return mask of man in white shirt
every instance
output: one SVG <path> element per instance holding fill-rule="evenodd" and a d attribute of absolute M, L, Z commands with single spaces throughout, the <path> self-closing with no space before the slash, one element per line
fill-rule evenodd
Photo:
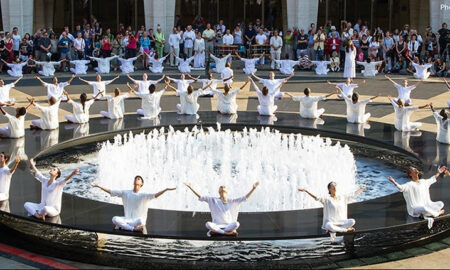
<path fill-rule="evenodd" d="M 416 85 L 413 85 L 409 86 L 407 80 L 404 80 L 403 86 L 394 82 L 391 78 L 386 75 L 385 76 L 386 78 L 392 82 L 397 89 L 398 93 L 398 97 L 393 101 L 397 102 L 398 99 L 402 99 L 403 100 L 405 104 L 411 105 L 412 103 L 412 101 L 410 97 L 411 91 L 415 89 L 421 82 L 420 80 Z"/>
<path fill-rule="evenodd" d="M 274 34 L 270 39 L 270 41 L 271 51 L 270 49 L 271 57 L 272 61 L 271 66 L 272 69 L 279 68 L 279 66 L 280 65 L 276 64 L 275 60 L 280 60 L 281 56 L 281 49 L 283 45 L 283 43 L 282 38 L 278 35 L 278 31 L 276 30 L 275 29 Z"/>
<path fill-rule="evenodd" d="M 42 106 L 36 103 L 34 98 L 28 98 L 29 102 L 33 104 L 41 113 L 40 120 L 32 120 L 30 127 L 32 129 L 53 130 L 59 128 L 59 117 L 58 113 L 59 107 L 62 98 L 56 99 L 53 95 L 48 101 L 49 106 Z"/>
<path fill-rule="evenodd" d="M 312 97 L 310 96 L 311 92 L 310 88 L 305 88 L 304 91 L 305 96 L 301 97 L 297 96 L 294 96 L 289 93 L 286 92 L 286 95 L 290 96 L 294 101 L 299 101 L 300 103 L 300 107 L 299 112 L 301 117 L 303 118 L 312 119 L 321 118 L 326 109 L 320 108 L 322 109 L 317 109 L 318 102 L 327 98 L 336 93 L 334 92 L 327 95 L 324 95 Z"/>
<path fill-rule="evenodd" d="M 369 57 L 368 57 L 365 62 L 356 61 L 357 64 L 360 65 L 364 66 L 364 70 L 361 71 L 362 74 L 363 72 L 364 77 L 375 77 L 378 73 L 377 66 L 379 66 L 384 62 L 380 61 L 371 61 L 373 60 Z"/>
<path fill-rule="evenodd" d="M 10 157 L 10 155 L 6 153 L 2 152 L 0 155 L 0 203 L 9 199 L 9 192 L 11 179 L 13 174 L 17 168 L 21 160 L 22 159 L 18 156 L 15 163 L 11 169 L 7 166 L 7 162 L 9 161 Z"/>
<path fill-rule="evenodd" d="M 258 33 L 255 38 L 256 44 L 259 45 L 263 45 L 267 43 L 267 36 L 263 33 L 263 29 L 260 28 L 258 31 Z"/>
<path fill-rule="evenodd" d="M 19 55 L 20 44 L 21 40 L 22 40 L 20 35 L 18 33 L 18 28 L 14 26 L 12 34 L 13 43 L 13 47 L 14 55 L 17 56 Z"/>
<path fill-rule="evenodd" d="M 129 75 L 126 76 L 133 82 L 135 88 L 137 85 L 138 89 L 138 93 L 143 94 L 148 94 L 149 92 L 149 86 L 153 84 L 154 85 L 155 85 L 161 82 L 165 77 L 165 75 L 163 75 L 160 79 L 156 80 L 148 80 L 148 75 L 145 73 L 143 73 L 142 78 L 142 80 L 136 80 L 134 79 Z"/>
<path fill-rule="evenodd" d="M 234 44 L 234 40 L 233 36 L 230 31 L 230 29 L 227 29 L 225 35 L 224 34 L 222 41 L 223 39 L 223 44 L 229 46 Z"/>
<path fill-rule="evenodd" d="M 17 80 L 12 83 L 5 85 L 3 79 L 0 79 L 0 103 L 2 103 L 6 105 L 7 106 L 12 106 L 15 104 L 15 100 L 14 98 L 10 98 L 10 91 L 22 78 L 23 77 L 19 77 Z"/>
<path fill-rule="evenodd" d="M 185 31 L 183 35 L 184 45 L 184 53 L 186 54 L 186 58 L 190 58 L 193 54 L 193 45 L 195 37 L 195 34 L 193 30 L 191 25 L 188 25 L 186 29 L 186 33 Z"/>
<path fill-rule="evenodd" d="M 115 229 L 121 229 L 129 231 L 141 232 L 145 232 L 145 228 L 147 219 L 148 207 L 150 200 L 157 198 L 168 191 L 174 190 L 177 188 L 167 188 L 157 193 L 151 194 L 152 193 L 139 192 L 144 184 L 144 179 L 140 176 L 136 176 L 134 180 L 134 186 L 132 190 L 113 190 L 94 184 L 92 186 L 100 189 L 112 196 L 121 197 L 124 209 L 124 216 L 114 216 L 112 219 L 113 224 L 116 226 Z"/>
<path fill-rule="evenodd" d="M 283 79 L 275 79 L 275 75 L 274 72 L 269 72 L 269 79 L 263 79 L 257 76 L 253 73 L 252 72 L 252 76 L 256 78 L 263 85 L 268 88 L 269 94 L 274 94 L 276 99 L 280 99 L 283 95 L 284 94 L 280 92 L 280 87 L 283 83 L 284 84 L 294 76 L 294 72 L 289 76 Z"/>
<path fill-rule="evenodd" d="M 224 85 L 228 86 L 230 89 L 232 86 L 234 74 L 233 69 L 232 71 L 230 62 L 227 62 L 224 69 L 222 70 L 221 75 L 221 80 L 223 81 Z"/>
<path fill-rule="evenodd" d="M 11 115 L 6 112 L 3 108 L 3 104 L 0 103 L 0 111 L 8 120 L 8 124 L 6 128 L 0 128 L 0 136 L 3 138 L 19 138 L 24 137 L 25 133 L 25 129 L 24 125 L 25 117 L 27 110 L 32 104 L 30 101 L 30 104 L 26 107 L 24 107 L 16 108 L 16 115 Z"/>
<path fill-rule="evenodd" d="M 106 93 L 106 85 L 110 84 L 120 77 L 118 76 L 111 80 L 107 81 L 102 81 L 102 79 L 101 75 L 97 74 L 96 79 L 96 81 L 89 81 L 85 80 L 80 77 L 78 77 L 80 81 L 84 82 L 92 86 L 93 88 L 93 97 L 97 97 L 97 99 L 101 99 Z M 102 93 L 102 97 L 96 95 L 100 92 L 104 92 Z"/>
<path fill-rule="evenodd" d="M 47 89 L 47 97 L 49 98 L 54 97 L 58 99 L 62 97 L 64 92 L 64 87 L 68 86 L 72 82 L 75 77 L 74 73 L 71 78 L 66 82 L 62 83 L 58 83 L 58 80 L 56 76 L 52 78 L 52 83 L 50 84 L 45 82 L 40 78 L 37 76 L 34 77 L 41 82 L 42 86 L 46 87 Z"/>
<path fill-rule="evenodd" d="M 214 41 L 216 37 L 216 33 L 212 28 L 211 30 L 211 25 L 208 23 L 206 26 L 206 30 L 203 31 L 202 36 L 205 42 L 206 59 L 206 63 L 210 62 L 209 61 L 209 58 L 212 53 L 214 53 Z"/>
<path fill-rule="evenodd" d="M 226 55 L 225 57 L 220 57 L 222 58 L 217 57 L 212 54 L 211 53 L 211 58 L 215 61 L 216 67 L 212 70 L 217 73 L 221 73 L 225 67 L 226 63 L 229 63 L 228 60 L 231 59 L 231 54 Z"/>
<path fill-rule="evenodd" d="M 170 65 L 173 66 L 178 66 L 178 61 L 175 59 L 180 56 L 179 55 L 180 49 L 179 44 L 180 46 L 181 37 L 179 33 L 177 33 L 177 28 L 175 27 L 174 26 L 172 34 L 170 34 L 169 38 L 170 54 Z"/>
<path fill-rule="evenodd" d="M 256 182 L 248 194 L 242 197 L 233 199 L 228 199 L 228 195 L 226 186 L 219 186 L 219 197 L 212 197 L 202 196 L 193 189 L 190 184 L 186 183 L 184 184 L 200 199 L 198 201 L 207 202 L 209 206 L 212 218 L 212 222 L 207 222 L 205 227 L 209 230 L 207 236 L 209 237 L 215 234 L 218 235 L 238 236 L 237 230 L 240 225 L 237 220 L 239 211 L 240 204 L 247 201 L 259 184 L 259 182 Z"/>

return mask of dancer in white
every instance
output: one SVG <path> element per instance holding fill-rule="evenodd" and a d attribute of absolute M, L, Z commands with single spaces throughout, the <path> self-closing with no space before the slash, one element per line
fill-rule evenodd
<path fill-rule="evenodd" d="M 238 235 L 237 230 L 241 224 L 237 221 L 238 217 L 240 204 L 248 200 L 259 184 L 259 182 L 255 182 L 253 186 L 249 193 L 245 196 L 233 199 L 228 199 L 228 195 L 226 186 L 220 186 L 218 192 L 220 197 L 215 197 L 201 196 L 199 193 L 195 191 L 189 183 L 184 184 L 198 197 L 200 201 L 208 203 L 210 209 L 212 220 L 211 222 L 206 222 L 205 226 L 209 231 L 207 232 L 207 236 L 210 237 L 213 235 L 221 235 L 236 236 Z"/>
<path fill-rule="evenodd" d="M 118 57 L 118 61 L 119 60 L 121 64 L 120 69 L 122 70 L 122 74 L 124 74 L 133 73 L 135 68 L 134 65 L 134 61 L 135 61 L 143 54 L 140 54 L 135 57 L 126 59 L 121 57 Z"/>
<path fill-rule="evenodd" d="M 253 73 L 256 73 L 257 69 L 255 67 L 256 63 L 261 60 L 264 56 L 265 54 L 263 53 L 259 58 L 257 57 L 251 59 L 247 58 L 243 58 L 238 55 L 240 54 L 235 53 L 235 54 L 238 58 L 244 62 L 245 66 L 243 70 L 245 74 L 249 75 Z"/>
<path fill-rule="evenodd" d="M 202 87 L 204 87 L 208 85 L 210 85 L 210 87 L 206 88 L 203 92 L 203 96 L 208 96 L 212 97 L 213 96 L 215 91 L 217 91 L 217 85 L 219 82 L 223 82 L 223 80 L 214 79 L 212 73 L 209 73 L 207 79 L 198 79 L 197 82 L 202 83 Z"/>
<path fill-rule="evenodd" d="M 214 69 L 213 67 L 213 72 L 218 73 L 222 73 L 223 69 L 225 69 L 225 66 L 228 61 L 229 58 L 231 58 L 231 54 L 229 54 L 224 57 L 219 58 L 215 56 L 211 53 L 210 55 L 211 57 L 215 62 L 216 67 Z"/>
<path fill-rule="evenodd" d="M 411 105 L 412 103 L 412 101 L 410 97 L 411 91 L 415 89 L 421 82 L 421 81 L 414 85 L 408 86 L 408 80 L 404 80 L 404 82 L 403 86 L 394 82 L 391 78 L 386 75 L 385 77 L 392 82 L 397 89 L 398 93 L 398 97 L 393 101 L 397 101 L 398 99 L 402 99 L 405 103 Z"/>
<path fill-rule="evenodd" d="M 116 77 L 111 80 L 107 81 L 102 81 L 101 75 L 97 74 L 96 79 L 96 81 L 89 81 L 85 80 L 80 77 L 78 77 L 81 81 L 86 83 L 92 86 L 93 88 L 93 97 L 97 97 L 97 99 L 101 99 L 97 94 L 102 91 L 102 95 L 103 97 L 106 93 L 106 85 L 108 85 L 110 84 L 119 78 L 119 76 Z"/>
<path fill-rule="evenodd" d="M 409 61 L 410 59 L 411 64 L 414 68 L 415 69 L 415 73 L 413 74 L 414 78 L 424 80 L 428 79 L 428 77 L 432 74 L 427 70 L 432 67 L 432 65 L 431 63 L 427 63 L 425 64 L 423 60 L 420 60 L 420 64 L 418 64 L 411 60 L 412 59 L 408 57 Z"/>
<path fill-rule="evenodd" d="M 412 106 L 404 103 L 403 99 L 397 99 L 397 101 L 393 100 L 389 95 L 389 99 L 394 108 L 395 112 L 395 118 L 394 125 L 397 130 L 402 131 L 413 131 L 418 130 L 422 123 L 418 122 L 410 122 L 410 118 L 414 111 L 425 108 L 429 106 L 428 104 L 421 106 Z"/>
<path fill-rule="evenodd" d="M 94 68 L 95 71 L 100 74 L 106 74 L 110 73 L 110 62 L 114 59 L 118 58 L 118 56 L 113 56 L 105 58 L 100 58 L 96 57 L 86 56 L 98 63 L 98 67 Z"/>
<path fill-rule="evenodd" d="M 195 51 L 194 58 L 194 68 L 197 69 L 204 69 L 205 65 L 205 42 L 203 38 L 202 37 L 202 33 L 198 32 L 197 37 L 194 41 L 194 53 Z"/>
<path fill-rule="evenodd" d="M 234 74 L 233 70 L 231 68 L 231 64 L 232 63 L 228 62 L 225 64 L 225 68 L 223 69 L 222 70 L 220 74 L 222 80 L 224 84 L 231 88 L 232 86 Z"/>
<path fill-rule="evenodd" d="M 15 100 L 14 98 L 10 98 L 10 91 L 22 78 L 23 77 L 19 77 L 17 80 L 9 84 L 5 85 L 3 79 L 0 79 L 0 103 L 1 103 L 7 106 L 14 106 L 15 104 Z"/>
<path fill-rule="evenodd" d="M 340 194 L 338 195 L 336 190 L 337 184 L 334 182 L 330 182 L 327 187 L 328 188 L 329 196 L 319 197 L 313 194 L 307 190 L 303 188 L 299 188 L 298 191 L 307 193 L 310 196 L 324 205 L 323 216 L 322 228 L 330 233 L 332 240 L 334 240 L 335 234 L 337 232 L 342 233 L 347 232 L 351 232 L 355 231 L 354 225 L 357 222 L 353 219 L 348 219 L 347 212 L 347 205 L 357 196 L 367 188 L 364 186 L 350 194 Z"/>
<path fill-rule="evenodd" d="M 138 93 L 143 94 L 148 94 L 149 92 L 149 86 L 153 84 L 155 85 L 161 82 L 165 77 L 165 75 L 161 75 L 163 76 L 159 79 L 157 80 L 148 80 L 148 76 L 145 72 L 142 76 L 142 80 L 136 80 L 131 77 L 131 76 L 127 74 L 127 77 L 131 80 L 134 85 L 134 87 L 138 87 Z"/>
<path fill-rule="evenodd" d="M 273 103 L 275 103 L 275 96 L 284 83 L 279 84 L 277 89 L 271 93 L 266 85 L 263 88 L 261 92 L 259 88 L 254 81 L 250 78 L 251 81 L 254 88 L 258 96 L 259 105 L 258 105 L 257 109 L 260 115 L 266 116 L 270 116 L 274 115 L 277 109 L 277 106 Z"/>
<path fill-rule="evenodd" d="M 359 85 L 354 83 L 352 83 L 352 79 L 351 78 L 347 78 L 345 83 L 332 83 L 329 81 L 327 81 L 327 83 L 334 86 L 339 88 L 344 94 L 339 94 L 338 97 L 343 98 L 343 95 L 347 96 L 347 97 L 351 97 L 353 95 L 354 89 L 359 87 Z M 361 84 L 367 83 L 366 82 L 364 79 Z"/>
<path fill-rule="evenodd" d="M 369 113 L 365 113 L 365 109 L 367 104 L 378 97 L 379 97 L 379 95 L 363 100 L 359 101 L 359 94 L 357 93 L 353 93 L 351 98 L 348 97 L 340 90 L 343 96 L 346 103 L 347 110 L 347 121 L 350 123 L 366 123 L 370 117 L 372 115 Z"/>
<path fill-rule="evenodd" d="M 160 100 L 166 89 L 170 81 L 167 81 L 163 90 L 157 91 L 156 90 L 155 84 L 149 85 L 148 89 L 148 93 L 135 92 L 133 88 L 127 83 L 127 87 L 137 96 L 141 98 L 142 102 L 141 104 L 141 108 L 137 110 L 137 114 L 141 115 L 143 119 L 151 119 L 157 117 L 161 111 Z"/>
<path fill-rule="evenodd" d="M 237 111 L 238 106 L 236 102 L 236 97 L 239 92 L 244 89 L 247 84 L 249 83 L 250 79 L 250 77 L 241 87 L 230 92 L 230 89 L 226 84 L 224 90 L 224 94 L 220 91 L 215 90 L 211 90 L 217 95 L 218 100 L 217 105 L 217 111 L 218 111 L 222 114 L 235 114 Z"/>
<path fill-rule="evenodd" d="M 80 96 L 80 103 L 76 102 L 71 99 L 66 91 L 64 91 L 64 95 L 65 94 L 67 98 L 67 102 L 72 105 L 73 111 L 73 115 L 65 115 L 65 117 L 68 121 L 72 123 L 81 124 L 89 122 L 89 110 L 92 105 L 95 101 L 98 96 L 103 94 L 103 92 L 98 92 L 97 95 L 90 100 L 87 100 L 88 98 L 86 93 L 82 93 Z"/>
<path fill-rule="evenodd" d="M 285 60 L 275 60 L 275 62 L 279 68 L 280 73 L 284 74 L 285 75 L 289 75 L 293 73 L 294 71 L 294 67 L 300 64 L 300 61 L 299 61 L 287 59 Z"/>
<path fill-rule="evenodd" d="M 433 115 L 436 121 L 437 127 L 437 133 L 436 140 L 441 143 L 446 144 L 450 144 L 450 122 L 449 115 L 444 108 L 438 113 L 436 112 L 432 104 L 430 104 L 430 107 L 433 113 Z"/>
<path fill-rule="evenodd" d="M 275 79 L 275 75 L 274 72 L 269 72 L 269 79 L 262 79 L 258 77 L 254 74 L 252 72 L 252 76 L 254 77 L 269 90 L 269 94 L 274 94 L 275 98 L 279 99 L 284 95 L 280 92 L 280 85 L 285 83 L 294 76 L 293 72 L 289 77 L 282 79 Z"/>
<path fill-rule="evenodd" d="M 326 61 L 320 60 L 322 61 L 310 61 L 310 63 L 316 66 L 315 71 L 317 75 L 326 75 L 328 72 L 329 71 L 328 66 L 329 65 L 331 64 L 331 61 Z"/>
<path fill-rule="evenodd" d="M 9 161 L 10 157 L 7 153 L 2 152 L 0 155 L 0 202 L 5 201 L 9 199 L 9 194 L 11 179 L 13 174 L 17 168 L 21 160 L 20 156 L 16 157 L 15 163 L 11 169 L 7 166 L 7 162 Z"/>
<path fill-rule="evenodd" d="M 39 65 L 42 66 L 42 70 L 38 71 L 39 74 L 43 76 L 54 76 L 55 71 L 55 66 L 60 66 L 62 62 L 63 62 L 67 60 L 62 60 L 57 62 L 51 61 L 46 62 L 48 61 L 43 62 L 39 61 L 35 61 L 35 65 Z"/>
<path fill-rule="evenodd" d="M 171 89 L 177 92 L 180 97 L 180 104 L 176 105 L 178 112 L 178 114 L 195 115 L 196 115 L 200 106 L 197 102 L 199 96 L 203 94 L 203 90 L 204 90 L 210 87 L 210 85 L 208 85 L 195 91 L 193 87 L 189 85 L 186 92 L 178 90 L 167 83 L 166 85 Z"/>
<path fill-rule="evenodd" d="M 375 77 L 378 73 L 377 66 L 378 66 L 382 64 L 382 61 L 377 61 L 375 62 L 370 59 L 372 58 L 368 58 L 367 57 L 366 62 L 361 62 L 359 61 L 355 62 L 359 65 L 360 65 L 364 66 L 364 70 L 360 72 L 365 76 L 363 77 Z"/>
<path fill-rule="evenodd" d="M 179 92 L 187 92 L 187 89 L 190 84 L 197 81 L 200 76 L 199 76 L 196 78 L 192 77 L 190 74 L 186 74 L 189 78 L 191 78 L 190 80 L 186 80 L 185 78 L 185 74 L 182 74 L 181 73 L 180 79 L 174 79 L 170 77 L 167 77 L 169 80 L 174 82 L 177 83 L 177 97 Z"/>
<path fill-rule="evenodd" d="M 8 114 L 3 108 L 3 104 L 0 103 L 0 111 L 8 120 L 8 124 L 6 128 L 0 128 L 0 136 L 3 138 L 19 138 L 24 137 L 25 133 L 25 125 L 24 127 L 25 116 L 27 112 L 27 109 L 32 105 L 31 101 L 30 104 L 26 107 L 24 107 L 16 108 L 16 112 L 15 116 Z"/>
<path fill-rule="evenodd" d="M 329 97 L 337 93 L 335 92 L 331 93 L 327 95 L 316 96 L 312 97 L 310 96 L 311 92 L 310 88 L 305 88 L 304 91 L 305 96 L 302 97 L 298 96 L 294 96 L 289 93 L 284 93 L 289 96 L 295 101 L 296 101 L 300 102 L 300 106 L 299 111 L 301 117 L 304 118 L 308 118 L 312 119 L 321 118 L 323 114 L 326 110 L 322 108 L 320 109 L 317 108 L 318 104 L 319 101 L 324 100 Z"/>
<path fill-rule="evenodd" d="M 92 186 L 100 189 L 114 197 L 121 197 L 124 209 L 124 216 L 113 216 L 112 221 L 116 229 L 121 229 L 129 231 L 144 232 L 147 220 L 148 206 L 150 200 L 157 198 L 166 192 L 174 190 L 177 188 L 167 188 L 157 193 L 151 194 L 152 193 L 139 192 L 144 184 L 144 179 L 140 176 L 136 176 L 134 180 L 133 189 L 131 190 L 113 190 L 94 184 Z"/>
<path fill-rule="evenodd" d="M 437 169 L 437 173 L 429 179 L 419 179 L 419 171 L 413 167 L 409 167 L 407 174 L 411 179 L 411 181 L 401 185 L 396 182 L 391 176 L 387 178 L 391 182 L 402 192 L 406 202 L 407 211 L 410 216 L 424 218 L 428 220 L 428 228 L 431 228 L 433 224 L 433 218 L 440 216 L 444 214 L 444 203 L 440 201 L 435 202 L 431 201 L 429 189 L 432 184 L 436 183 L 438 177 L 443 174 L 449 176 L 450 174 L 446 167 L 442 166 Z"/>
<path fill-rule="evenodd" d="M 352 40 L 348 40 L 347 45 L 345 49 L 345 61 L 343 77 L 346 78 L 355 78 L 356 76 L 356 66 L 355 61 L 357 50 L 355 46 L 354 45 Z"/>
<path fill-rule="evenodd" d="M 21 62 L 20 61 L 19 57 L 15 63 L 8 63 L 3 59 L 0 60 L 2 61 L 12 70 L 7 70 L 8 75 L 12 77 L 22 77 L 23 75 L 23 67 L 28 64 L 29 58 L 27 61 Z"/>
<path fill-rule="evenodd" d="M 69 62 L 72 65 L 74 65 L 74 68 L 70 68 L 70 71 L 76 75 L 83 75 L 87 74 L 88 66 L 90 64 L 90 60 L 85 60 L 79 59 L 81 60 L 73 60 Z"/>
<path fill-rule="evenodd" d="M 63 189 L 66 183 L 75 175 L 79 174 L 79 169 L 77 168 L 68 176 L 65 179 L 57 180 L 61 175 L 60 169 L 56 167 L 50 169 L 49 173 L 50 177 L 48 178 L 43 176 L 40 171 L 36 168 L 36 164 L 34 160 L 30 158 L 30 164 L 35 176 L 36 180 L 41 181 L 41 203 L 36 203 L 26 202 L 24 206 L 29 215 L 34 217 L 45 221 L 46 217 L 53 217 L 59 215 L 61 211 L 61 206 Z"/>
<path fill-rule="evenodd" d="M 107 101 L 108 111 L 100 111 L 100 114 L 105 117 L 111 119 L 118 119 L 123 118 L 125 111 L 125 110 L 124 100 L 129 97 L 132 92 L 132 90 L 128 93 L 121 95 L 120 94 L 120 90 L 121 89 L 117 88 L 114 91 L 114 97 L 109 95 L 106 95 L 105 97 Z"/>
<path fill-rule="evenodd" d="M 36 108 L 40 110 L 41 113 L 40 120 L 33 120 L 29 128 L 36 129 L 51 130 L 59 128 L 59 119 L 58 114 L 59 106 L 61 102 L 61 98 L 56 98 L 52 96 L 48 101 L 49 106 L 42 106 L 36 103 L 34 98 L 27 98 Z"/>
<path fill-rule="evenodd" d="M 161 58 L 158 54 L 159 53 L 156 53 L 151 56 L 148 54 L 146 54 L 148 58 L 149 63 L 151 63 L 151 66 L 149 66 L 149 70 L 153 73 L 158 74 L 158 73 L 162 73 L 164 69 L 163 63 L 170 54 L 170 53 Z"/>
<path fill-rule="evenodd" d="M 183 57 L 185 58 L 176 57 L 177 61 L 179 62 L 178 66 L 178 70 L 182 73 L 189 73 L 191 72 L 191 68 L 190 64 L 194 58 L 196 56 L 193 56 L 189 58 Z"/>
<path fill-rule="evenodd" d="M 64 93 L 64 87 L 68 86 L 73 80 L 76 77 L 74 73 L 71 78 L 67 81 L 63 83 L 58 83 L 58 79 L 55 75 L 52 80 L 52 83 L 47 83 L 43 81 L 40 77 L 36 76 L 34 78 L 40 81 L 42 85 L 43 86 L 47 88 L 47 97 L 49 98 L 54 97 L 58 99 L 62 97 Z"/>

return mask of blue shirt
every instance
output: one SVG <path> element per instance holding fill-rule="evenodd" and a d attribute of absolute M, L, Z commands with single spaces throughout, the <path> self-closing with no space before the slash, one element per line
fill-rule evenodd
<path fill-rule="evenodd" d="M 71 40 L 70 39 L 66 37 L 67 38 L 63 38 L 58 42 L 58 46 L 66 46 L 68 47 L 59 48 L 61 53 L 65 53 L 69 52 L 69 45 L 71 44 Z"/>
<path fill-rule="evenodd" d="M 142 36 L 139 40 L 140 44 L 141 47 L 145 49 L 149 49 L 149 48 L 151 44 L 150 38 L 148 37 L 145 38 L 145 40 Z"/>

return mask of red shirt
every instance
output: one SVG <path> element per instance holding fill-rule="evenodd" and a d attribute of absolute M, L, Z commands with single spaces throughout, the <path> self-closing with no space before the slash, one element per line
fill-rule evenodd
<path fill-rule="evenodd" d="M 106 51 L 112 50 L 111 49 L 111 47 L 109 39 L 103 39 L 102 42 L 102 49 Z"/>
<path fill-rule="evenodd" d="M 137 47 L 137 41 L 135 36 L 130 35 L 129 37 L 128 44 L 128 48 L 131 49 L 136 49 Z"/>

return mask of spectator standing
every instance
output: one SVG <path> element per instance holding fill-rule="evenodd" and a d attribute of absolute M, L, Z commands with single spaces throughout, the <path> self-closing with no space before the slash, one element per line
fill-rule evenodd
<path fill-rule="evenodd" d="M 168 42 L 169 42 L 170 50 L 170 65 L 173 66 L 178 66 L 177 56 L 178 57 L 179 57 L 180 49 L 180 45 L 181 37 L 179 33 L 178 34 L 177 29 L 178 28 L 174 27 L 172 33 L 173 34 L 170 34 Z"/>
<path fill-rule="evenodd" d="M 60 57 L 58 45 L 59 42 L 57 38 L 56 40 L 56 36 L 53 32 L 51 35 L 50 33 L 50 38 L 51 46 L 50 51 L 51 55 L 50 60 L 53 61 L 59 61 L 60 59 Z"/>
<path fill-rule="evenodd" d="M 302 28 L 297 38 L 297 58 L 300 59 L 300 56 L 303 52 L 305 56 L 306 54 L 307 56 L 308 40 L 308 35 L 306 34 L 305 33 L 304 29 Z"/>
<path fill-rule="evenodd" d="M 46 31 L 43 35 L 43 37 L 39 39 L 40 55 L 40 61 L 46 61 L 51 48 L 52 47 L 51 42 L 48 36 L 48 34 Z"/>
<path fill-rule="evenodd" d="M 315 60 L 318 61 L 322 59 L 323 58 L 324 50 L 325 34 L 323 34 L 321 29 L 320 28 L 314 36 L 314 48 Z"/>
<path fill-rule="evenodd" d="M 186 58 L 190 58 L 192 56 L 193 52 L 193 43 L 195 38 L 195 34 L 193 30 L 191 25 L 188 25 L 186 29 L 186 31 L 183 35 L 184 45 L 184 53 L 186 56 Z"/>
<path fill-rule="evenodd" d="M 211 30 L 211 25 L 209 22 L 206 26 L 206 30 L 204 30 L 202 36 L 204 40 L 205 45 L 206 57 L 206 62 L 209 63 L 209 56 L 210 54 L 214 54 L 214 42 L 216 35 L 215 31 L 212 28 Z M 221 27 L 219 24 L 218 27 Z M 223 26 L 223 22 L 222 20 L 222 24 Z"/>
<path fill-rule="evenodd" d="M 242 45 L 243 41 L 242 43 L 242 32 L 239 26 L 236 26 L 233 33 L 234 39 L 234 44 L 237 45 Z"/>
<path fill-rule="evenodd" d="M 288 59 L 294 59 L 293 54 L 292 43 L 293 45 L 293 35 L 291 31 L 292 30 L 287 30 L 287 34 L 284 37 L 284 45 L 285 45 L 284 49 L 285 55 L 288 55 Z"/>
<path fill-rule="evenodd" d="M 58 43 L 58 47 L 60 55 L 60 60 L 71 60 L 70 47 L 72 42 L 71 41 L 67 36 L 65 32 L 63 32 L 62 37 L 59 41 Z M 68 68 L 66 66 L 66 62 L 64 61 L 62 62 L 61 63 L 61 68 L 65 70 L 66 71 L 68 71 Z"/>
<path fill-rule="evenodd" d="M 164 56 L 164 49 L 165 43 L 166 43 L 164 34 L 161 28 L 158 24 L 156 32 L 154 36 L 155 40 L 155 47 L 158 54 L 158 57 L 161 58 Z"/>
<path fill-rule="evenodd" d="M 20 48 L 21 37 L 18 33 L 18 28 L 14 26 L 12 34 L 13 43 L 13 47 L 14 57 L 18 57 L 19 56 L 19 52 Z"/>
<path fill-rule="evenodd" d="M 139 39 L 140 49 L 141 53 L 148 54 L 146 55 L 150 54 L 150 49 L 151 41 L 146 31 L 144 31 Z M 148 63 L 148 57 L 144 57 L 146 56 L 142 57 L 142 62 L 144 69 L 148 69 L 149 64 Z M 163 57 L 160 55 L 158 55 L 158 57 Z"/>
<path fill-rule="evenodd" d="M 73 45 L 74 49 L 74 53 L 76 60 L 83 59 L 84 57 L 85 45 L 86 47 L 84 39 L 82 38 L 82 34 L 80 30 L 78 33 L 77 31 L 77 36 L 74 40 Z"/>
<path fill-rule="evenodd" d="M 270 43 L 271 51 L 270 49 L 272 63 L 271 64 L 271 68 L 273 69 L 277 68 L 278 70 L 279 66 L 275 60 L 280 60 L 281 56 L 281 50 L 283 46 L 283 42 L 282 38 L 278 35 L 278 30 L 276 30 L 275 29 L 274 34 L 270 39 Z"/>
<path fill-rule="evenodd" d="M 447 47 L 446 39 L 449 31 L 447 28 L 447 24 L 445 23 L 443 23 L 442 26 L 442 28 L 438 30 L 439 38 L 439 46 L 440 50 L 439 52 L 442 57 Z"/>

